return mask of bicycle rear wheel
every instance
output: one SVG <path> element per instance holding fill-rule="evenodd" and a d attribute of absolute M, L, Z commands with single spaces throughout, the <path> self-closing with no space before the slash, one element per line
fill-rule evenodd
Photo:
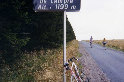
<path fill-rule="evenodd" d="M 90 43 L 90 47 L 92 48 L 92 43 Z"/>

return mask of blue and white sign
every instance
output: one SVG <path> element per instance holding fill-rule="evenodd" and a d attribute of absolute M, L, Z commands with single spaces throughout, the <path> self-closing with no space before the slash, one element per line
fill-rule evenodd
<path fill-rule="evenodd" d="M 80 10 L 81 0 L 34 0 L 33 2 L 34 6 L 34 10 L 38 12 L 43 11 L 63 11 L 70 12 L 79 11 Z"/>

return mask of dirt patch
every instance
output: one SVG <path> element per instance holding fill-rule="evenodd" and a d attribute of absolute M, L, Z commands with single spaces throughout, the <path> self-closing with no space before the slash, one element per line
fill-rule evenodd
<path fill-rule="evenodd" d="M 81 43 L 80 41 L 79 43 L 79 51 L 82 55 L 82 57 L 80 57 L 81 64 L 83 65 L 83 70 L 85 74 L 90 80 L 90 82 L 110 82 L 110 81 L 103 72 L 100 68 L 100 66 L 99 68 L 95 61 L 85 50 L 82 44 Z"/>

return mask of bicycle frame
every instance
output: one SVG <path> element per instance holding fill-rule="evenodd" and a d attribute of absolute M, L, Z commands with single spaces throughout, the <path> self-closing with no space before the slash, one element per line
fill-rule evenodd
<path fill-rule="evenodd" d="M 71 58 L 70 58 L 66 64 L 65 62 L 64 68 L 65 66 L 66 70 L 70 70 L 71 72 L 71 82 L 73 82 L 72 79 L 73 81 L 73 76 L 76 81 L 77 82 L 83 82 L 83 81 L 80 76 L 78 70 L 77 66 L 74 62 L 73 60 L 79 60 L 74 57 Z M 68 62 L 72 62 L 71 68 L 70 66 L 69 68 L 69 63 Z"/>
<path fill-rule="evenodd" d="M 72 65 L 70 71 L 71 69 L 71 82 L 72 82 L 73 76 L 77 82 L 82 82 L 82 80 L 79 75 L 79 72 L 78 72 L 76 64 L 73 62 L 72 61 Z M 73 68 L 74 66 L 74 70 L 73 72 Z M 75 71 L 75 72 L 74 73 L 74 71 Z"/>
<path fill-rule="evenodd" d="M 92 42 L 90 42 L 90 46 L 92 49 Z"/>

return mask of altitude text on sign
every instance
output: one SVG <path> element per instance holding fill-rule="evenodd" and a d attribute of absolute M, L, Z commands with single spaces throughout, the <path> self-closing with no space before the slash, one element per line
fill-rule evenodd
<path fill-rule="evenodd" d="M 80 0 L 34 0 L 34 4 L 35 8 L 36 11 L 47 10 L 52 10 L 50 11 L 54 10 L 52 11 L 58 10 L 62 10 L 71 11 L 80 10 Z"/>

